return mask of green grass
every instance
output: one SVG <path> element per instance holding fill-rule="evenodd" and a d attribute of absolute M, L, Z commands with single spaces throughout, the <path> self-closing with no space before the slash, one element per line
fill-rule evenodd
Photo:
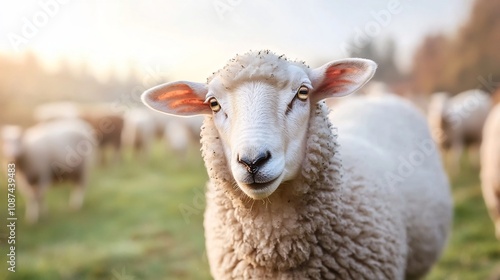
<path fill-rule="evenodd" d="M 48 213 L 37 225 L 29 226 L 19 221 L 17 232 L 17 272 L 8 274 L 8 279 L 203 279 L 209 278 L 208 266 L 204 252 L 203 229 L 202 225 L 204 201 L 203 192 L 206 176 L 198 150 L 189 155 L 190 160 L 183 162 L 158 146 L 152 159 L 147 162 L 135 162 L 128 154 L 128 159 L 123 164 L 99 168 L 94 171 L 82 211 L 74 212 L 68 209 L 69 187 L 64 184 L 50 190 L 47 194 Z M 4 257 L 5 247 L 1 247 L 0 280 L 6 271 Z M 20 197 L 17 206 L 19 215 L 22 219 L 24 212 L 24 200 Z M 0 200 L 5 201 L 5 190 L 3 183 Z M 180 206 L 190 210 L 184 216 L 180 211 Z M 5 221 L 5 212 L 3 208 L 0 221 Z M 4 174 L 0 179 L 5 182 Z"/>
<path fill-rule="evenodd" d="M 427 278 L 428 279 L 500 279 L 500 241 L 496 240 L 494 236 L 494 228 L 493 224 L 489 218 L 482 196 L 478 169 L 466 164 L 467 160 L 465 158 L 462 163 L 460 174 L 452 179 L 453 194 L 455 206 L 454 213 L 454 221 L 452 234 L 447 247 L 440 261 Z"/>
<path fill-rule="evenodd" d="M 83 210 L 77 212 L 69 211 L 68 204 L 69 188 L 64 184 L 50 190 L 47 195 L 48 212 L 37 225 L 29 226 L 22 222 L 24 211 L 24 200 L 19 196 L 17 205 L 19 218 L 17 232 L 17 273 L 6 273 L 5 226 L 0 222 L 0 279 L 33 279 L 113 279 L 117 280 L 136 279 L 211 279 L 205 255 L 202 224 L 204 200 L 203 191 L 206 175 L 198 151 L 193 151 L 188 160 L 180 160 L 157 145 L 153 157 L 147 162 L 136 162 L 127 154 L 128 160 L 118 165 L 97 168 L 93 174 Z M 455 201 L 455 217 L 453 233 L 442 259 L 426 279 L 488 279 L 494 270 L 500 267 L 500 243 L 494 239 L 493 226 L 488 216 L 482 199 L 477 170 L 464 165 L 461 174 L 452 181 Z M 5 221 L 5 170 L 0 174 L 0 221 Z"/>

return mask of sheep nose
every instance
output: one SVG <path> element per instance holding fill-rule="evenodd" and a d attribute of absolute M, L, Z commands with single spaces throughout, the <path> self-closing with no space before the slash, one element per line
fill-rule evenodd
<path fill-rule="evenodd" d="M 259 168 L 263 166 L 271 157 L 271 153 L 269 151 L 265 151 L 267 152 L 260 153 L 254 158 L 245 157 L 245 156 L 241 157 L 238 155 L 237 161 L 244 166 L 250 174 L 255 174 L 258 172 Z"/>

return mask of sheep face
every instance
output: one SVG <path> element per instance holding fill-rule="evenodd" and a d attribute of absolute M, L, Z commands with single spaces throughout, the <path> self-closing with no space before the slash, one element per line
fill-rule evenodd
<path fill-rule="evenodd" d="M 288 80 L 269 82 L 258 80 L 248 80 L 229 89 L 225 89 L 225 85 L 218 78 L 214 78 L 208 86 L 207 101 L 213 112 L 213 120 L 219 132 L 227 161 L 233 176 L 238 185 L 244 193 L 255 199 L 265 198 L 275 191 L 282 182 L 296 177 L 304 155 L 307 126 L 311 105 L 309 94 L 312 88 L 312 83 L 305 69 L 291 65 L 288 69 Z"/>
<path fill-rule="evenodd" d="M 161 85 L 146 91 L 142 97 L 143 102 L 153 109 L 167 113 L 186 116 L 200 114 L 212 115 L 213 122 L 219 133 L 226 161 L 233 177 L 238 186 L 245 194 L 254 199 L 262 199 L 268 197 L 284 182 L 298 176 L 304 156 L 310 114 L 313 106 L 318 102 L 328 97 L 347 95 L 356 90 L 369 80 L 377 67 L 371 60 L 353 59 L 332 62 L 316 69 L 311 69 L 302 64 L 284 59 L 268 52 L 247 54 L 233 59 L 206 84 L 180 81 Z"/>

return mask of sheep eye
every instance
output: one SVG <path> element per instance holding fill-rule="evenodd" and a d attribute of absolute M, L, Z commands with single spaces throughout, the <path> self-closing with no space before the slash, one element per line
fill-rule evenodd
<path fill-rule="evenodd" d="M 209 99 L 209 105 L 212 111 L 215 112 L 216 112 L 220 111 L 221 107 L 216 98 L 213 97 Z"/>
<path fill-rule="evenodd" d="M 303 101 L 307 100 L 309 91 L 309 88 L 305 86 L 301 86 L 297 91 L 297 97 L 302 101 Z"/>

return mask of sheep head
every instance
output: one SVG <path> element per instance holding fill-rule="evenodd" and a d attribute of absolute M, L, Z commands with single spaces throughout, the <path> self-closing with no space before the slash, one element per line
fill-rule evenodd
<path fill-rule="evenodd" d="M 2 127 L 1 131 L 0 131 L 2 143 L 2 153 L 4 157 L 8 160 L 12 160 L 21 154 L 22 150 L 21 145 L 22 129 L 20 126 L 12 125 L 7 125 Z"/>
<path fill-rule="evenodd" d="M 302 63 L 291 61 L 266 51 L 248 53 L 234 58 L 222 69 L 215 73 L 206 84 L 182 81 L 167 83 L 147 90 L 142 96 L 143 102 L 152 109 L 169 114 L 184 116 L 203 114 L 213 116 L 213 121 L 219 133 L 229 170 L 238 186 L 245 194 L 254 199 L 263 199 L 272 194 L 283 182 L 294 179 L 298 175 L 304 155 L 309 117 L 313 106 L 325 98 L 344 96 L 358 89 L 372 77 L 377 65 L 370 60 L 360 59 L 348 59 L 330 62 L 316 69 L 310 69 Z"/>

